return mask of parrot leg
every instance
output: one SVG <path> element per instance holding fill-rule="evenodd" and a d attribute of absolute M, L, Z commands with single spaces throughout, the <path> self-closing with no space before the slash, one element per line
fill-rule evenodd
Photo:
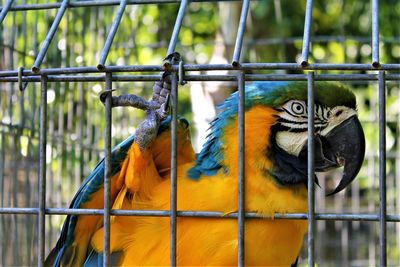
<path fill-rule="evenodd" d="M 163 66 L 165 70 L 162 75 L 161 81 L 156 81 L 153 87 L 153 92 L 152 99 L 149 103 L 154 103 L 154 105 L 159 107 L 156 109 L 151 109 L 147 110 L 147 115 L 145 120 L 141 123 L 140 123 L 136 132 L 136 141 L 138 144 L 140 149 L 143 150 L 147 149 L 156 137 L 161 121 L 167 116 L 169 109 L 169 98 L 171 90 L 171 82 L 170 78 L 171 72 L 170 70 L 172 65 L 177 64 L 181 58 L 179 53 L 175 52 L 166 57 L 164 60 Z"/>
<path fill-rule="evenodd" d="M 136 132 L 136 136 L 135 141 L 139 146 L 142 151 L 147 149 L 156 137 L 161 122 L 167 115 L 169 111 L 169 98 L 171 90 L 171 81 L 170 77 L 171 73 L 171 66 L 179 63 L 181 57 L 179 53 L 175 52 L 165 57 L 163 64 L 164 72 L 162 72 L 162 77 L 160 81 L 156 81 L 153 87 L 152 99 L 148 101 L 138 96 L 129 94 L 125 94 L 118 96 L 112 96 L 112 107 L 121 106 L 128 106 L 138 108 L 146 111 L 147 115 L 144 121 L 140 123 Z M 104 103 L 106 98 L 113 90 L 102 91 L 100 95 L 100 100 Z"/>

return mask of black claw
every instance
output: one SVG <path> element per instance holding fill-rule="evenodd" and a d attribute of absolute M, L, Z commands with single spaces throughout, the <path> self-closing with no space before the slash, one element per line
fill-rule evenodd
<path fill-rule="evenodd" d="M 162 81 L 168 76 L 171 74 L 169 71 L 164 71 L 162 75 L 161 81 Z"/>
<path fill-rule="evenodd" d="M 164 59 L 164 61 L 171 62 L 173 64 L 179 62 L 181 57 L 180 53 L 176 52 L 174 52 L 168 55 Z"/>
<path fill-rule="evenodd" d="M 164 106 L 164 113 L 167 113 L 169 110 L 170 98 L 170 94 L 168 93 L 166 97 L 166 100 Z"/>
<path fill-rule="evenodd" d="M 181 57 L 179 53 L 178 52 L 174 52 L 170 54 L 163 60 L 163 67 L 167 70 L 169 69 L 171 65 L 176 64 L 180 61 Z"/>
<path fill-rule="evenodd" d="M 111 89 L 113 90 L 106 90 L 101 92 L 99 96 L 101 102 L 104 104 L 107 96 L 110 94 L 111 94 L 112 91 L 115 91 L 115 89 Z"/>

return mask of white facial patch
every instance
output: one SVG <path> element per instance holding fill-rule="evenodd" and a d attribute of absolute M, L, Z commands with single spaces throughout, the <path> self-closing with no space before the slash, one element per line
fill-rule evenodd
<path fill-rule="evenodd" d="M 303 132 L 299 133 L 286 131 L 281 131 L 276 134 L 276 141 L 279 147 L 280 147 L 284 150 L 290 154 L 297 156 L 298 156 L 301 151 L 307 140 L 307 132 Z"/>

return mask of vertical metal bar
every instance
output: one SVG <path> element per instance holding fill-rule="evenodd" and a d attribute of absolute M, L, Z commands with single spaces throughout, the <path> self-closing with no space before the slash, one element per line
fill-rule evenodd
<path fill-rule="evenodd" d="M 347 222 L 343 222 L 340 231 L 341 237 L 340 237 L 341 257 L 341 266 L 349 266 L 349 223 Z"/>
<path fill-rule="evenodd" d="M 106 74 L 105 86 L 105 90 L 110 92 L 107 95 L 105 103 L 105 119 L 106 123 L 105 130 L 105 153 L 104 188 L 104 215 L 103 219 L 104 223 L 104 235 L 103 262 L 103 266 L 107 267 L 110 266 L 110 202 L 110 189 L 111 167 L 111 139 L 112 117 L 112 101 L 111 103 L 112 95 L 112 73 L 108 72 Z"/>
<path fill-rule="evenodd" d="M 43 60 L 45 55 L 58 27 L 61 20 L 69 4 L 69 0 L 63 0 L 63 1 L 58 11 L 49 31 L 48 32 L 39 52 L 39 53 L 32 67 L 32 71 L 37 74 L 40 70 L 40 66 Z"/>
<path fill-rule="evenodd" d="M 238 151 L 238 266 L 245 266 L 245 225 L 245 190 L 244 186 L 245 172 L 245 166 L 244 162 L 245 152 L 245 125 L 244 127 L 245 119 L 245 74 L 241 71 L 238 76 L 238 92 L 239 96 L 238 111 L 238 140 L 239 144 Z"/>
<path fill-rule="evenodd" d="M 0 207 L 4 207 L 5 201 L 5 167 L 5 160 L 6 142 L 5 137 L 6 139 L 5 132 L 1 130 L 0 135 L 0 141 L 1 139 L 0 146 Z M 6 224 L 5 217 L 7 217 L 3 215 L 1 216 L 0 217 L 0 229 L 1 233 L 3 233 L 0 243 L 2 248 L 0 251 L 0 264 L 3 266 L 7 265 L 6 264 L 7 247 L 6 245 L 8 241 L 6 239 Z"/>
<path fill-rule="evenodd" d="M 50 165 L 47 171 L 46 176 L 48 181 L 46 184 L 46 191 L 49 192 L 49 198 L 47 198 L 47 205 L 50 206 L 55 206 L 53 200 L 53 195 L 58 195 L 53 193 L 57 192 L 56 191 L 56 187 L 54 181 L 54 174 L 52 166 Z M 53 148 L 54 142 L 55 140 L 51 137 L 55 136 L 54 131 L 55 124 L 54 121 L 54 110 L 56 106 L 51 104 L 48 108 L 48 134 L 50 137 L 47 143 L 49 149 L 52 150 Z M 51 247 L 52 245 L 52 241 L 54 240 L 53 233 L 54 228 L 53 221 L 51 217 L 52 216 L 47 216 L 47 225 L 48 229 L 46 239 L 47 247 Z"/>
<path fill-rule="evenodd" d="M 244 0 L 242 6 L 237 36 L 235 44 L 234 52 L 231 65 L 235 67 L 239 66 L 239 62 L 241 53 L 243 40 L 247 17 L 249 8 L 250 0 Z"/>
<path fill-rule="evenodd" d="M 31 194 L 30 171 L 31 167 L 30 164 L 25 164 L 25 184 L 24 182 L 25 190 L 25 206 L 28 207 L 31 205 Z M 26 216 L 25 221 L 25 238 L 23 242 L 26 244 L 30 244 L 32 239 L 31 235 L 32 231 L 32 216 Z M 25 98 L 26 94 L 23 92 L 21 93 L 20 104 L 21 116 L 20 123 L 24 129 L 25 127 L 27 114 L 27 111 L 25 107 L 25 102 L 26 104 Z M 22 26 L 21 32 L 24 39 L 27 40 L 28 33 L 27 32 L 27 17 L 23 15 L 22 22 Z M 32 246 L 27 245 L 25 250 L 25 254 L 29 260 L 26 264 L 33 264 L 32 255 Z M 28 136 L 27 152 L 26 156 L 28 160 L 30 158 L 31 144 L 31 136 Z M 23 42 L 23 49 L 24 53 L 27 53 L 27 42 Z M 22 66 L 26 66 L 26 57 L 22 57 L 21 62 L 22 60 Z M 21 81 L 20 88 L 20 92 L 25 86 Z M 24 69 L 20 66 L 21 71 Z M 27 3 L 24 0 L 23 3 Z M 52 229 L 52 227 L 49 228 Z"/>
<path fill-rule="evenodd" d="M 39 140 L 40 144 L 39 165 L 39 198 L 38 231 L 38 265 L 39 267 L 44 265 L 45 253 L 45 210 L 46 188 L 46 141 L 47 119 L 47 76 L 41 76 L 41 85 L 40 108 L 40 133 Z"/>
<path fill-rule="evenodd" d="M 3 7 L 0 13 L 0 24 L 2 23 L 8 12 L 11 7 L 11 6 L 13 2 L 13 0 L 8 0 L 4 6 Z"/>
<path fill-rule="evenodd" d="M 314 168 L 314 72 L 310 72 L 307 74 L 308 84 L 308 99 L 307 103 L 308 111 L 308 168 L 307 166 L 308 174 L 308 266 L 314 266 L 315 260 L 315 250 L 314 246 L 315 236 L 315 206 L 314 175 L 315 177 Z"/>
<path fill-rule="evenodd" d="M 301 66 L 305 67 L 309 65 L 308 61 L 310 42 L 311 23 L 312 19 L 312 0 L 307 0 L 306 5 L 305 21 L 304 25 L 303 44 L 302 49 Z"/>
<path fill-rule="evenodd" d="M 379 206 L 380 238 L 380 266 L 387 266 L 387 228 L 386 215 L 387 211 L 386 202 L 386 104 L 385 71 L 379 71 L 378 79 L 379 87 L 379 95 L 378 99 L 379 103 L 379 200 L 380 198 Z"/>
<path fill-rule="evenodd" d="M 397 136 L 396 157 L 395 162 L 396 170 L 395 169 L 396 176 L 395 174 L 396 180 L 396 210 L 395 210 L 397 214 L 400 214 L 400 133 L 400 107 L 398 104 L 397 107 L 397 125 L 396 132 L 398 133 Z M 396 223 L 396 231 L 397 247 L 400 248 L 400 223 Z M 397 89 L 397 99 L 400 99 L 400 89 Z M 400 257 L 398 257 L 398 261 L 397 263 L 399 267 L 400 265 Z"/>
<path fill-rule="evenodd" d="M 13 247 L 12 251 L 13 259 L 13 265 L 18 266 L 21 264 L 20 257 L 18 252 L 21 246 L 20 239 L 21 233 L 19 229 L 20 219 L 16 214 L 12 214 L 12 226 L 13 230 L 12 241 Z M 11 161 L 12 177 L 18 177 L 19 163 L 18 165 L 19 160 L 17 160 L 19 138 L 20 138 L 19 131 L 13 133 L 11 137 L 12 143 L 12 151 L 10 148 L 9 152 L 12 154 Z M 18 195 L 19 181 L 13 178 L 10 187 L 11 192 L 12 192 L 11 196 L 12 202 L 14 206 L 18 206 Z"/>
<path fill-rule="evenodd" d="M 185 11 L 186 8 L 189 1 L 190 0 L 182 0 L 180 6 L 175 23 L 173 31 L 168 48 L 167 53 L 167 55 L 172 54 L 175 50 L 175 49 L 177 42 L 179 33 L 182 23 Z"/>
<path fill-rule="evenodd" d="M 17 215 L 13 214 L 10 219 L 11 228 L 10 229 L 12 232 L 10 242 L 11 240 L 12 250 L 11 248 L 12 253 L 13 265 L 20 265 L 19 256 L 17 252 L 19 249 L 21 243 L 19 241 L 21 235 L 18 228 L 20 221 Z M 14 131 L 10 137 L 11 142 L 11 146 L 9 151 L 12 155 L 11 160 L 11 173 L 12 177 L 17 177 L 17 173 L 18 165 L 16 162 L 17 147 L 17 143 L 19 131 Z M 13 68 L 16 61 L 16 55 L 14 52 L 16 41 L 17 34 L 15 30 L 11 30 L 11 38 L 12 44 L 9 50 L 9 62 L 11 67 Z M 18 186 L 16 179 L 12 179 L 9 186 L 10 193 L 9 195 L 10 205 L 12 202 L 14 206 L 17 206 L 18 204 L 17 190 Z M 12 84 L 10 84 L 10 99 L 9 116 L 12 120 L 13 116 L 16 112 L 15 105 L 12 100 L 14 94 L 15 86 Z M 16 23 L 16 14 L 15 11 L 12 15 L 12 22 L 14 26 Z"/>
<path fill-rule="evenodd" d="M 70 178 L 65 182 L 63 178 L 65 172 L 71 169 L 71 158 L 68 156 L 70 152 L 70 148 L 68 145 L 64 145 L 64 138 L 60 138 L 56 141 L 57 143 L 56 148 L 60 156 L 57 161 L 59 167 L 56 170 L 56 178 L 54 182 L 57 188 L 64 187 L 68 188 L 67 194 L 56 194 L 55 202 L 58 206 L 64 201 L 69 201 L 71 194 L 77 187 L 71 188 L 71 178 Z M 60 101 L 58 105 L 58 127 L 57 132 L 58 136 L 63 137 L 71 131 L 70 122 L 72 117 L 71 106 L 70 102 L 74 103 L 69 88 L 70 84 L 66 82 L 63 82 L 59 84 L 58 92 Z M 68 45 L 65 49 L 61 50 L 61 62 L 60 66 L 64 68 L 71 65 L 70 61 L 72 53 Z M 68 41 L 68 37 L 75 33 L 75 27 L 73 30 L 69 27 L 61 27 L 61 37 Z M 71 18 L 74 14 L 74 12 L 69 12 L 66 17 L 67 25 L 71 25 Z M 69 173 L 68 177 L 73 177 Z M 62 159 L 67 158 L 66 162 Z M 68 116 L 64 116 L 66 112 Z"/>
<path fill-rule="evenodd" d="M 373 241 L 368 243 L 368 266 L 376 266 L 376 245 L 375 224 L 369 224 L 368 239 Z M 371 184 L 369 189 L 373 194 L 376 187 L 376 179 L 373 178 L 377 176 L 376 175 L 375 160 L 373 155 L 367 155 L 367 170 L 368 184 Z M 368 198 L 368 207 L 367 211 L 370 213 L 376 213 L 375 208 L 375 198 Z M 371 103 L 371 107 L 369 119 L 375 120 L 375 107 L 375 103 Z M 375 100 L 372 97 L 371 100 Z"/>
<path fill-rule="evenodd" d="M 84 160 L 83 158 L 84 154 L 84 150 L 83 146 L 84 142 L 84 115 L 85 101 L 84 97 L 85 97 L 84 85 L 82 82 L 78 84 L 78 99 L 77 114 L 80 119 L 78 124 L 77 127 L 78 140 L 77 157 L 79 161 L 77 169 L 76 182 L 76 186 L 78 186 L 79 185 L 84 174 Z"/>
<path fill-rule="evenodd" d="M 380 66 L 379 59 L 379 7 L 378 0 L 371 0 L 371 5 L 372 25 L 372 65 L 376 68 Z"/>
<path fill-rule="evenodd" d="M 171 170 L 170 193 L 170 266 L 176 266 L 176 246 L 177 214 L 177 119 L 178 91 L 177 89 L 178 85 L 177 81 L 177 77 L 174 72 L 171 76 L 171 87 L 172 109 L 171 136 Z"/>
<path fill-rule="evenodd" d="M 101 53 L 99 62 L 97 66 L 98 71 L 99 70 L 104 70 L 105 68 L 105 62 L 109 53 L 113 40 L 115 36 L 123 15 L 127 2 L 127 0 L 121 0 L 119 7 L 114 19 L 105 43 L 105 44 Z"/>

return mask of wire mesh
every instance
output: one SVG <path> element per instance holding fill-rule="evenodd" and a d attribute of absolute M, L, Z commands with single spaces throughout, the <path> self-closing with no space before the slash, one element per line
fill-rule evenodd
<path fill-rule="evenodd" d="M 190 5 L 189 1 L 129 1 L 71 1 L 65 0 L 58 3 L 17 4 L 8 0 L 1 9 L 0 22 L 12 15 L 15 22 L 17 12 L 23 11 L 48 14 L 48 9 L 58 9 L 47 31 L 40 34 L 33 33 L 36 45 L 30 52 L 26 47 L 18 52 L 13 45 L 16 29 L 5 30 L 1 39 L 4 59 L 0 73 L 0 91 L 6 103 L 2 105 L 0 171 L 0 183 L 2 195 L 0 208 L 2 240 L 11 240 L 12 246 L 2 245 L 1 255 L 2 265 L 32 264 L 32 258 L 37 254 L 37 266 L 43 266 L 46 249 L 53 245 L 56 233 L 52 216 L 71 214 L 95 214 L 104 216 L 105 231 L 104 238 L 104 266 L 109 265 L 109 215 L 140 216 L 170 216 L 171 228 L 170 264 L 176 266 L 176 221 L 178 216 L 201 217 L 221 217 L 219 212 L 176 211 L 176 119 L 178 103 L 177 86 L 177 76 L 173 76 L 173 106 L 171 164 L 173 170 L 171 180 L 171 211 L 111 210 L 109 201 L 109 168 L 106 168 L 104 198 L 104 210 L 55 208 L 55 206 L 64 206 L 75 190 L 68 190 L 64 199 L 61 195 L 49 196 L 49 192 L 64 191 L 63 184 L 68 183 L 77 187 L 85 173 L 91 172 L 86 162 L 95 162 L 104 155 L 107 163 L 110 158 L 112 132 L 111 105 L 106 104 L 104 134 L 99 134 L 95 122 L 83 125 L 84 110 L 97 111 L 104 115 L 104 109 L 90 97 L 84 88 L 92 86 L 97 94 L 105 82 L 105 89 L 110 91 L 112 82 L 123 84 L 127 82 L 149 82 L 159 80 L 161 75 L 152 73 L 162 71 L 162 66 L 138 64 L 134 65 L 115 65 L 107 64 L 123 15 L 127 13 L 126 6 L 157 4 L 180 3 L 167 52 L 175 51 L 181 28 Z M 262 44 L 276 42 L 270 39 L 252 42 L 243 41 L 251 1 L 243 1 L 238 29 L 231 64 L 183 64 L 183 70 L 192 72 L 185 75 L 184 80 L 189 82 L 228 81 L 237 82 L 240 97 L 239 116 L 239 150 L 243 152 L 244 132 L 243 90 L 245 81 L 274 81 L 303 80 L 309 82 L 309 108 L 312 104 L 312 82 L 320 80 L 349 81 L 355 84 L 376 83 L 379 96 L 367 100 L 376 102 L 367 123 L 379 124 L 379 155 L 373 152 L 366 155 L 368 183 L 372 189 L 379 188 L 379 211 L 376 212 L 374 196 L 369 196 L 367 213 L 360 209 L 360 202 L 365 200 L 358 181 L 354 182 L 351 188 L 351 210 L 343 213 L 343 194 L 334 197 L 335 213 L 317 211 L 326 204 L 315 203 L 315 199 L 325 201 L 321 192 L 314 192 L 314 184 L 309 182 L 309 214 L 275 214 L 275 219 L 308 219 L 308 262 L 310 266 L 320 261 L 315 251 L 325 239 L 322 234 L 331 222 L 341 231 L 342 263 L 348 265 L 350 232 L 360 227 L 363 222 L 379 222 L 379 253 L 370 241 L 368 265 L 375 265 L 376 253 L 381 266 L 387 266 L 388 246 L 387 229 L 389 221 L 395 223 L 391 229 L 396 229 L 396 236 L 400 236 L 400 220 L 399 127 L 400 111 L 396 110 L 393 116 L 386 118 L 387 107 L 386 96 L 389 84 L 397 102 L 399 98 L 400 64 L 396 62 L 382 63 L 380 59 L 378 1 L 372 1 L 371 14 L 371 37 L 363 40 L 371 43 L 371 60 L 366 63 L 314 63 L 309 60 L 311 42 L 318 45 L 318 37 L 311 36 L 313 23 L 312 18 L 313 1 L 307 1 L 302 38 L 293 39 L 293 43 L 302 40 L 302 55 L 298 63 L 243 63 L 240 59 L 245 49 L 255 43 Z M 104 7 L 119 5 L 109 30 L 103 30 L 104 40 L 97 66 L 74 66 L 65 52 L 61 54 L 63 65 L 56 67 L 51 66 L 52 47 L 58 33 L 65 37 L 70 34 L 59 27 L 72 9 L 93 7 L 101 13 Z M 223 216 L 227 219 L 238 219 L 238 265 L 244 266 L 244 220 L 260 217 L 256 214 L 244 212 L 243 178 L 244 174 L 244 153 L 240 153 L 239 194 L 238 212 Z M 391 153 L 387 153 L 386 134 L 387 123 L 397 124 L 394 138 L 397 148 Z M 15 62 L 15 54 L 29 55 L 32 50 L 31 62 Z M 204 74 L 204 71 L 227 70 L 238 73 L 220 75 Z M 309 115 L 309 140 L 312 140 L 313 116 Z M 17 70 L 16 64 L 32 65 L 31 70 Z M 395 163 L 391 166 L 395 172 L 387 176 L 388 160 Z M 21 220 L 23 214 L 33 214 L 38 216 L 37 226 L 30 215 Z M 400 262 L 400 257 L 397 253 L 389 263 L 395 265 Z M 26 251 L 26 256 L 19 258 L 17 247 Z M 36 90 L 40 81 L 40 101 L 38 106 Z M 124 123 L 131 119 L 116 112 Z M 20 94 L 15 88 L 24 88 L 28 82 L 28 88 Z M 398 249 L 400 245 L 400 237 L 396 238 L 394 247 Z M 309 161 L 309 174 L 313 173 L 313 161 Z M 52 163 L 59 165 L 57 173 L 53 173 Z M 90 112 L 98 120 L 102 120 L 104 116 Z M 22 224 L 25 230 L 21 236 L 17 230 Z M 395 37 L 388 42 L 399 43 L 399 37 Z M 98 147 L 99 141 L 105 148 L 104 154 Z M 15 106 L 18 99 L 20 107 L 17 114 Z M 367 231 L 373 236 L 368 239 L 375 240 L 374 231 Z M 44 39 L 40 50 L 36 43 Z M 77 162 L 68 161 L 68 157 L 77 158 Z M 388 203 L 387 194 L 395 194 Z M 63 47 L 62 37 L 56 47 Z M 282 73 L 278 71 L 297 72 L 302 74 Z M 178 74 L 178 66 L 173 66 L 172 70 Z M 313 158 L 313 150 L 309 149 L 309 158 Z M 25 192 L 18 189 L 22 182 Z M 256 73 L 263 71 L 274 71 L 275 73 Z M 18 154 L 26 157 L 19 161 Z M 58 106 L 52 104 L 55 97 Z M 66 175 L 74 179 L 63 179 Z M 191 1 L 196 2 L 215 2 L 211 1 Z M 51 67 L 40 68 L 45 64 Z M 61 156 L 51 154 L 60 152 Z M 157 43 L 162 47 L 166 43 Z M 6 65 L 9 60 L 11 68 Z M 387 188 L 394 190 L 388 193 Z M 23 32 L 27 36 L 27 28 Z M 332 73 L 317 73 L 327 71 Z M 323 38 L 319 42 L 328 40 Z M 378 177 L 379 184 L 374 177 Z"/>

